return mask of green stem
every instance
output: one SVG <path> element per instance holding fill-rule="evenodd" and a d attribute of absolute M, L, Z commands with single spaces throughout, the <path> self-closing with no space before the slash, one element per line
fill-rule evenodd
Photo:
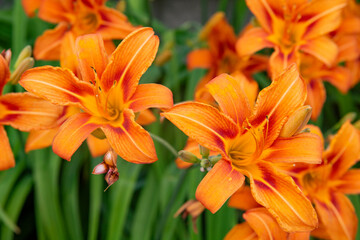
<path fill-rule="evenodd" d="M 167 142 L 167 141 L 160 137 L 154 134 L 149 132 L 150 136 L 155 140 L 160 143 L 170 151 L 176 158 L 178 157 L 178 153 L 176 149 Z"/>

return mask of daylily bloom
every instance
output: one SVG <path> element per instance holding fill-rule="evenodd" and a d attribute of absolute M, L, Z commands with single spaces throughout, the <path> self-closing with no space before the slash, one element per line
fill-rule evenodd
<path fill-rule="evenodd" d="M 47 60 L 58 60 L 65 57 L 67 51 L 74 48 L 76 37 L 81 36 L 86 34 L 97 33 L 101 35 L 105 41 L 105 46 L 110 52 L 115 49 L 111 39 L 122 39 L 136 29 L 128 21 L 126 16 L 118 11 L 105 6 L 106 0 L 64 0 L 60 1 L 56 0 L 23 0 L 23 5 L 26 11 L 29 15 L 33 15 L 36 8 L 39 8 L 39 18 L 50 23 L 58 24 L 55 29 L 45 31 L 43 35 L 37 38 L 34 49 L 34 55 L 36 59 Z"/>
<path fill-rule="evenodd" d="M 187 135 L 203 146 L 221 153 L 223 159 L 219 161 L 200 183 L 196 192 L 196 198 L 213 213 L 217 211 L 232 194 L 242 186 L 246 175 L 249 179 L 253 196 L 258 203 L 267 208 L 285 231 L 309 231 L 317 226 L 317 219 L 315 211 L 310 202 L 302 193 L 290 177 L 278 171 L 271 163 L 282 162 L 288 163 L 303 162 L 314 164 L 321 163 L 321 141 L 317 135 L 309 133 L 299 133 L 309 118 L 308 108 L 303 106 L 306 98 L 306 87 L 297 70 L 293 64 L 281 75 L 274 79 L 271 85 L 260 92 L 253 110 L 249 107 L 249 101 L 236 80 L 227 74 L 223 74 L 212 80 L 207 86 L 210 92 L 219 105 L 221 111 L 209 105 L 196 102 L 188 102 L 179 104 L 162 114 Z"/>
<path fill-rule="evenodd" d="M 276 76 L 292 63 L 296 62 L 299 66 L 299 51 L 313 55 L 329 67 L 334 64 L 338 53 L 338 48 L 334 41 L 326 35 L 340 26 L 342 9 L 346 6 L 348 0 L 299 0 L 280 1 L 268 0 L 246 0 L 247 5 L 255 16 L 259 26 L 255 26 L 246 31 L 239 39 L 236 45 L 237 51 L 240 57 L 251 55 L 264 48 L 274 48 L 274 52 L 270 58 L 270 64 L 272 76 Z"/>
<path fill-rule="evenodd" d="M 113 53 L 109 59 L 106 53 L 103 41 L 99 34 L 95 34 L 79 37 L 76 43 L 76 49 L 82 81 L 78 79 L 69 69 L 47 66 L 32 69 L 23 74 L 20 83 L 25 89 L 53 102 L 59 105 L 70 105 L 80 107 L 83 111 L 72 116 L 62 124 L 53 142 L 53 149 L 56 154 L 65 159 L 69 160 L 73 154 L 85 139 L 93 132 L 105 136 L 113 150 L 125 160 L 136 163 L 150 163 L 157 160 L 154 144 L 148 132 L 135 122 L 135 113 L 152 107 L 163 108 L 170 108 L 173 103 L 171 90 L 159 84 L 138 84 L 140 78 L 154 60 L 158 47 L 159 41 L 151 28 L 141 28 L 125 38 Z"/>
<path fill-rule="evenodd" d="M 316 210 L 322 224 L 323 233 L 328 236 L 320 235 L 328 239 L 355 239 L 358 219 L 352 204 L 345 194 L 360 194 L 360 169 L 350 169 L 360 158 L 360 136 L 357 129 L 347 121 L 343 125 L 335 136 L 333 136 L 329 145 L 323 154 L 323 164 L 319 165 L 313 165 L 301 164 L 292 169 L 292 174 L 295 180 L 315 205 Z M 319 231 L 315 232 L 319 237 Z M 322 134 L 318 130 L 318 134 Z"/>
<path fill-rule="evenodd" d="M 212 17 L 204 27 L 199 36 L 200 40 L 207 42 L 208 48 L 197 49 L 190 52 L 187 58 L 187 66 L 189 70 L 197 68 L 202 68 L 209 69 L 209 72 L 201 79 L 196 88 L 195 93 L 195 100 L 208 103 L 213 100 L 205 85 L 215 77 L 223 73 L 233 74 L 238 71 L 242 72 L 249 80 L 249 85 L 253 85 L 254 88 L 258 88 L 256 82 L 251 78 L 251 74 L 258 71 L 265 70 L 267 67 L 268 57 L 256 56 L 249 58 L 240 58 L 237 54 L 235 49 L 236 41 L 236 36 L 232 27 L 227 21 L 223 12 L 218 12 Z"/>
<path fill-rule="evenodd" d="M 0 55 L 0 144 L 1 148 L 0 155 L 0 170 L 5 170 L 15 166 L 15 161 L 7 135 L 5 130 L 4 125 L 9 125 L 22 131 L 29 131 L 33 129 L 41 129 L 56 124 L 56 120 L 61 112 L 61 108 L 56 106 L 55 107 L 49 102 L 35 96 L 35 95 L 28 93 L 9 93 L 2 96 L 3 89 L 5 85 L 9 80 L 11 75 L 9 67 L 11 52 L 9 51 L 4 51 Z"/>

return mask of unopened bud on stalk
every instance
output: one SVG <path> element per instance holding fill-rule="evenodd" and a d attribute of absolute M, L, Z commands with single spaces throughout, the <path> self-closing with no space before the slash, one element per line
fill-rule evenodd
<path fill-rule="evenodd" d="M 210 163 L 209 159 L 205 159 L 203 158 L 200 163 L 201 169 L 206 169 L 207 171 L 211 170 L 212 166 L 211 161 Z"/>
<path fill-rule="evenodd" d="M 99 163 L 101 164 L 96 165 L 92 172 L 92 174 L 99 175 L 99 174 L 103 174 L 107 173 L 109 169 L 108 165 L 103 162 Z"/>
<path fill-rule="evenodd" d="M 178 152 L 178 155 L 181 160 L 189 163 L 196 163 L 200 162 L 200 161 L 195 154 L 194 154 L 190 152 L 185 150 L 182 150 Z"/>
<path fill-rule="evenodd" d="M 201 154 L 203 158 L 208 158 L 209 154 L 210 154 L 210 150 L 207 148 L 203 146 L 199 145 L 200 154 Z"/>
<path fill-rule="evenodd" d="M 3 50 L 1 53 L 1 54 L 4 58 L 8 64 L 9 67 L 10 65 L 10 64 L 12 53 L 10 49 L 6 50 Z"/>
<path fill-rule="evenodd" d="M 34 65 L 34 60 L 32 57 L 28 57 L 24 59 L 18 64 L 17 65 L 15 68 L 14 72 L 11 75 L 9 81 L 12 84 L 17 84 L 21 76 L 26 70 L 31 69 Z"/>
<path fill-rule="evenodd" d="M 223 158 L 222 157 L 220 153 L 219 155 L 217 155 L 209 157 L 209 161 L 210 161 L 212 165 L 214 165 L 219 161 Z"/>
<path fill-rule="evenodd" d="M 105 154 L 103 159 L 104 163 L 111 167 L 116 167 L 117 165 L 117 154 L 112 148 L 107 152 L 105 153 L 107 154 Z"/>
<path fill-rule="evenodd" d="M 23 49 L 20 53 L 15 63 L 14 68 L 17 69 L 23 61 L 27 58 L 31 57 L 32 53 L 32 49 L 29 45 L 24 48 Z"/>
<path fill-rule="evenodd" d="M 287 121 L 284 125 L 280 133 L 281 138 L 282 137 L 290 137 L 300 132 L 305 126 L 308 122 L 311 116 L 312 111 L 312 107 L 308 105 L 306 105 L 298 109 L 289 117 Z"/>

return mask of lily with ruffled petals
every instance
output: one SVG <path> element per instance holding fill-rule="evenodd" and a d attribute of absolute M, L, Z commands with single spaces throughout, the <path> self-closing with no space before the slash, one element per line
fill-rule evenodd
<path fill-rule="evenodd" d="M 63 158 L 69 160 L 73 154 L 85 139 L 94 131 L 105 135 L 112 149 L 125 160 L 136 163 L 150 163 L 157 160 L 154 144 L 148 132 L 135 122 L 135 113 L 152 107 L 161 108 L 170 108 L 173 103 L 171 90 L 161 85 L 155 84 L 138 84 L 140 78 L 154 60 L 158 47 L 159 41 L 151 28 L 141 28 L 124 39 L 114 52 L 109 61 L 101 36 L 97 34 L 79 37 L 76 43 L 76 51 L 82 80 L 78 79 L 72 72 L 67 69 L 46 66 L 33 69 L 26 72 L 22 77 L 20 83 L 25 89 L 53 102 L 59 105 L 71 105 L 80 107 L 83 111 L 72 116 L 63 123 L 53 141 L 53 151 Z"/>
<path fill-rule="evenodd" d="M 213 213 L 217 211 L 232 194 L 242 186 L 246 175 L 250 180 L 251 190 L 256 201 L 267 208 L 285 231 L 307 231 L 317 227 L 317 219 L 316 214 L 310 202 L 301 192 L 292 179 L 288 176 L 279 172 L 271 163 L 276 162 L 290 163 L 301 162 L 316 164 L 321 163 L 321 142 L 319 137 L 310 133 L 299 133 L 300 129 L 291 135 L 289 130 L 280 136 L 281 129 L 288 124 L 287 120 L 302 107 L 306 98 L 306 90 L 304 81 L 300 77 L 295 65 L 292 65 L 269 86 L 259 93 L 254 109 L 250 108 L 248 99 L 235 79 L 228 75 L 223 74 L 212 80 L 207 86 L 210 92 L 219 105 L 221 111 L 209 105 L 195 102 L 190 102 L 179 104 L 162 114 L 191 138 L 209 149 L 220 152 L 223 157 L 205 177 L 197 188 L 196 197 L 207 208 Z M 298 129 L 302 124 L 295 124 L 293 120 L 290 125 Z"/>
<path fill-rule="evenodd" d="M 114 45 L 111 39 L 123 39 L 136 28 L 129 23 L 126 16 L 118 11 L 105 6 L 106 0 L 64 0 L 60 1 L 56 0 L 21 0 L 26 11 L 30 16 L 34 15 L 34 11 L 39 7 L 39 18 L 50 23 L 58 24 L 55 29 L 45 31 L 43 35 L 37 38 L 34 49 L 34 55 L 36 59 L 47 60 L 58 60 L 66 55 L 69 50 L 74 48 L 76 38 L 86 34 L 97 33 L 101 35 L 105 41 L 105 46 L 110 52 L 114 49 Z"/>
<path fill-rule="evenodd" d="M 360 136 L 357 129 L 348 122 L 345 122 L 336 135 L 332 137 L 330 144 L 323 154 L 323 164 L 317 166 L 304 164 L 293 168 L 293 175 L 299 185 L 310 198 L 314 204 L 317 212 L 322 224 L 322 233 L 316 230 L 316 236 L 321 236 L 327 239 L 355 239 L 358 219 L 352 204 L 345 194 L 360 194 L 360 173 L 359 169 L 350 169 L 360 158 Z"/>
<path fill-rule="evenodd" d="M 292 63 L 296 62 L 298 65 L 300 51 L 310 54 L 317 58 L 329 67 L 334 64 L 338 53 L 338 48 L 334 41 L 326 35 L 340 26 L 342 9 L 346 6 L 347 0 L 299 0 L 280 1 L 270 0 L 247 0 L 246 2 L 249 8 L 255 16 L 257 25 L 247 30 L 239 39 L 236 46 L 237 51 L 240 56 L 249 56 L 264 48 L 274 48 L 274 52 L 270 58 L 270 64 L 272 76 L 276 76 Z"/>
<path fill-rule="evenodd" d="M 9 67 L 10 59 L 6 59 L 6 55 L 12 55 L 4 51 L 0 56 L 0 144 L 1 148 L 0 155 L 0 170 L 5 170 L 15 166 L 15 161 L 7 135 L 5 130 L 4 125 L 9 125 L 22 131 L 29 131 L 35 129 L 40 129 L 54 126 L 58 117 L 61 113 L 61 107 L 55 106 L 48 102 L 29 93 L 9 93 L 2 96 L 3 88 L 10 78 L 10 72 Z"/>

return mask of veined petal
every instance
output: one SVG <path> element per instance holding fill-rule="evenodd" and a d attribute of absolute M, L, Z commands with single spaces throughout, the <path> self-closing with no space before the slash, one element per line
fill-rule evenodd
<path fill-rule="evenodd" d="M 30 17 L 33 17 L 35 15 L 35 11 L 39 8 L 42 1 L 40 0 L 22 0 L 22 5 L 26 14 Z"/>
<path fill-rule="evenodd" d="M 87 143 L 92 157 L 95 158 L 101 156 L 102 156 L 107 152 L 109 151 L 110 147 L 110 146 L 107 139 L 99 139 L 91 135 L 89 135 L 87 139 Z"/>
<path fill-rule="evenodd" d="M 173 106 L 173 96 L 171 90 L 164 86 L 159 84 L 141 84 L 137 86 L 136 90 L 129 101 L 129 108 L 133 110 L 134 112 L 138 112 L 150 108 L 163 108 L 167 109 Z"/>
<path fill-rule="evenodd" d="M 298 55 L 299 53 L 297 51 L 293 51 L 288 54 L 283 53 L 278 47 L 275 47 L 275 51 L 271 54 L 269 61 L 269 71 L 272 78 L 276 78 L 277 77 L 285 71 L 290 65 L 295 63 L 299 66 L 299 59 L 300 59 Z"/>
<path fill-rule="evenodd" d="M 252 228 L 251 228 L 247 222 L 243 222 L 245 223 L 238 224 L 233 227 L 228 233 L 225 237 L 224 240 L 237 240 L 241 239 L 248 240 L 253 240 L 258 239 L 258 238 L 256 234 Z"/>
<path fill-rule="evenodd" d="M 341 193 L 331 193 L 331 199 L 325 201 L 321 201 L 315 198 L 315 204 L 317 212 L 321 220 L 324 224 L 329 235 L 333 239 L 345 239 L 350 240 L 355 239 L 356 234 L 357 230 L 357 224 L 358 220 L 353 206 L 349 199 L 345 195 Z"/>
<path fill-rule="evenodd" d="M 310 234 L 311 232 L 309 231 L 307 232 L 293 232 L 288 234 L 287 240 L 309 240 L 310 238 Z"/>
<path fill-rule="evenodd" d="M 104 42 L 100 34 L 89 34 L 87 35 L 81 36 L 76 39 L 76 48 L 77 58 L 82 79 L 87 82 L 95 84 L 96 79 L 95 76 L 95 72 L 99 79 L 100 79 L 108 63 L 108 57 L 104 46 Z"/>
<path fill-rule="evenodd" d="M 311 106 L 312 108 L 312 114 L 311 118 L 312 120 L 316 120 L 319 116 L 321 113 L 321 111 L 326 99 L 326 95 L 325 88 L 322 81 L 318 79 L 311 79 L 307 84 L 307 95 L 306 104 Z"/>
<path fill-rule="evenodd" d="M 240 37 L 236 43 L 236 48 L 237 52 L 240 57 L 251 55 L 262 49 L 267 48 L 273 47 L 273 43 L 267 40 L 268 35 L 269 35 L 263 28 L 259 27 L 255 27 L 248 30 L 243 33 Z"/>
<path fill-rule="evenodd" d="M 339 180 L 335 181 L 335 184 L 336 190 L 345 194 L 359 194 L 360 192 L 360 169 L 351 169 L 345 173 Z"/>
<path fill-rule="evenodd" d="M 33 52 L 35 59 L 40 60 L 59 60 L 60 58 L 60 50 L 62 42 L 68 30 L 68 25 L 65 23 L 61 23 L 57 25 L 55 29 L 47 30 L 40 36 L 36 39 Z"/>
<path fill-rule="evenodd" d="M 340 177 L 347 172 L 349 168 L 355 164 L 360 158 L 360 136 L 357 129 L 347 121 L 342 126 L 338 132 L 334 137 L 330 143 L 329 147 L 325 151 L 323 157 L 327 162 L 333 164 L 332 171 L 332 180 Z"/>
<path fill-rule="evenodd" d="M 134 114 L 129 110 L 124 110 L 123 114 L 124 118 L 122 125 L 118 126 L 106 125 L 103 126 L 102 129 L 107 137 L 111 147 L 116 151 L 119 156 L 126 160 L 130 162 L 137 163 L 151 163 L 156 161 L 157 159 L 156 153 L 153 141 L 151 138 L 149 133 L 138 124 L 134 120 Z"/>
<path fill-rule="evenodd" d="M 271 145 L 278 136 L 286 118 L 295 110 L 304 104 L 306 97 L 306 87 L 304 81 L 300 76 L 295 64 L 293 64 L 288 68 L 279 76 L 275 78 L 270 86 L 264 89 L 259 93 L 252 117 L 250 119 L 250 123 L 255 126 L 258 126 L 268 119 L 268 128 L 264 129 L 265 141 L 265 147 Z"/>
<path fill-rule="evenodd" d="M 114 9 L 103 6 L 99 8 L 99 13 L 101 16 L 101 24 L 97 30 L 96 32 L 100 34 L 103 38 L 104 39 L 123 39 L 132 32 L 138 28 L 135 27 L 128 21 L 126 16 L 120 12 Z"/>
<path fill-rule="evenodd" d="M 19 83 L 28 91 L 48 100 L 55 104 L 64 105 L 75 104 L 91 112 L 97 112 L 96 101 L 94 95 L 93 86 L 88 82 L 78 80 L 70 70 L 56 67 L 45 66 L 28 70 L 23 74 Z"/>
<path fill-rule="evenodd" d="M 263 162 L 250 166 L 243 172 L 250 178 L 250 184 L 253 196 L 257 202 L 267 208 L 267 209 L 278 222 L 280 226 L 283 230 L 288 232 L 301 231 L 309 231 L 314 229 L 318 225 L 316 213 L 311 204 L 311 203 L 301 191 L 290 176 L 276 171 L 270 164 Z"/>
<path fill-rule="evenodd" d="M 2 95 L 3 88 L 9 79 L 10 77 L 10 72 L 8 64 L 4 57 L 1 54 L 0 56 L 0 95 Z"/>
<path fill-rule="evenodd" d="M 13 127 L 22 131 L 28 131 L 38 129 L 50 128 L 56 125 L 58 119 L 62 112 L 62 108 L 40 98 L 30 93 L 10 93 L 0 97 L 0 124 L 5 125 L 10 125 Z"/>
<path fill-rule="evenodd" d="M 139 125 L 143 126 L 148 125 L 156 121 L 156 118 L 152 111 L 149 109 L 148 109 L 138 112 L 138 117 L 137 115 L 136 121 Z"/>
<path fill-rule="evenodd" d="M 59 129 L 58 127 L 54 127 L 56 128 L 41 130 L 36 130 L 30 131 L 30 132 L 27 139 L 25 147 L 25 151 L 27 152 L 48 147 L 52 145 L 53 140 Z"/>
<path fill-rule="evenodd" d="M 191 51 L 187 56 L 187 68 L 190 70 L 197 68 L 201 68 L 210 69 L 213 64 L 213 57 L 209 49 L 198 49 Z"/>
<path fill-rule="evenodd" d="M 1 148 L 0 155 L 0 171 L 5 170 L 11 168 L 15 166 L 15 161 L 11 147 L 5 130 L 3 126 L 0 125 L 0 144 Z"/>
<path fill-rule="evenodd" d="M 85 139 L 95 130 L 100 127 L 102 123 L 98 121 L 95 117 L 93 117 L 87 113 L 79 113 L 72 116 L 66 121 L 62 124 L 57 134 L 54 139 L 53 144 L 53 150 L 57 155 L 66 160 L 70 161 L 71 157 L 80 146 Z"/>
<path fill-rule="evenodd" d="M 345 95 L 351 87 L 351 82 L 352 82 L 350 69 L 343 67 L 338 66 L 338 67 L 331 68 L 331 70 L 327 71 L 324 75 L 325 80 L 329 82 L 334 86 L 341 92 Z"/>
<path fill-rule="evenodd" d="M 311 1 L 306 8 L 301 11 L 302 18 L 307 19 L 306 21 L 307 27 L 306 32 L 303 37 L 306 39 L 310 39 L 319 36 L 324 35 L 338 28 L 342 20 L 341 14 L 343 9 L 346 5 L 346 0 L 334 0 L 330 1 L 326 0 L 318 0 L 316 1 Z"/>
<path fill-rule="evenodd" d="M 237 124 L 241 125 L 246 118 L 249 117 L 251 112 L 249 102 L 246 95 L 241 87 L 239 82 L 242 80 L 239 75 L 237 76 L 241 79 L 236 79 L 231 76 L 227 74 L 222 74 L 215 78 L 206 85 L 209 91 L 219 105 L 221 110 L 227 115 L 231 117 Z M 242 76 L 244 78 L 246 77 Z"/>
<path fill-rule="evenodd" d="M 276 221 L 265 208 L 256 208 L 246 211 L 243 215 L 243 217 L 250 226 L 256 233 L 259 238 L 259 239 L 266 240 L 271 240 L 275 239 L 280 240 L 286 240 L 287 238 L 287 233 L 284 232 L 280 227 Z"/>
<path fill-rule="evenodd" d="M 54 23 L 65 22 L 71 22 L 71 18 L 69 16 L 69 11 L 71 11 L 70 6 L 72 6 L 71 2 L 73 1 L 69 0 L 64 0 L 60 1 L 56 0 L 50 0 L 45 1 L 41 1 L 39 12 L 39 18 L 48 22 Z"/>
<path fill-rule="evenodd" d="M 329 67 L 333 65 L 334 64 L 338 54 L 338 48 L 334 41 L 329 38 L 330 37 L 324 36 L 319 37 L 314 39 L 308 40 L 306 44 L 301 46 L 300 49 L 304 52 L 313 55 Z"/>
<path fill-rule="evenodd" d="M 127 102 L 136 90 L 140 78 L 154 60 L 158 48 L 159 42 L 158 37 L 154 35 L 154 31 L 150 28 L 141 28 L 127 36 L 119 45 L 112 55 L 110 61 L 103 74 L 101 80 L 102 88 L 108 92 L 115 82 L 115 88 L 116 94 L 120 94 L 123 102 Z"/>
<path fill-rule="evenodd" d="M 225 153 L 225 147 L 226 141 L 237 136 L 239 130 L 236 124 L 228 117 L 212 106 L 205 104 L 193 102 L 187 102 L 176 105 L 168 111 L 161 114 L 164 116 L 187 135 L 203 146 L 207 147 L 212 150 Z"/>
<path fill-rule="evenodd" d="M 261 157 L 264 161 L 279 162 L 295 163 L 297 162 L 313 164 L 320 164 L 322 161 L 322 154 L 323 146 L 320 137 L 315 134 L 309 133 L 303 133 L 287 138 L 277 138 L 274 142 L 269 148 L 265 149 Z"/>
<path fill-rule="evenodd" d="M 255 200 L 252 195 L 250 187 L 248 186 L 243 185 L 240 189 L 235 192 L 230 198 L 228 202 L 228 206 L 234 208 L 240 209 L 242 210 L 246 210 L 254 208 L 261 207 Z"/>
<path fill-rule="evenodd" d="M 79 65 L 75 50 L 75 35 L 70 31 L 68 31 L 62 40 L 60 48 L 61 48 L 60 53 L 60 64 L 62 68 L 68 68 L 78 76 L 79 76 Z"/>
<path fill-rule="evenodd" d="M 224 160 L 220 160 L 207 174 L 202 180 L 198 186 L 196 192 L 196 198 L 209 210 L 213 213 L 217 212 L 229 197 L 237 190 L 243 185 L 245 179 L 244 175 L 237 171 L 233 169 L 229 161 Z"/>
<path fill-rule="evenodd" d="M 266 32 L 271 33 L 272 29 L 273 17 L 274 19 L 275 15 L 267 1 L 261 0 L 246 0 L 247 5 L 251 11 L 256 17 L 256 18 L 260 24 L 265 30 Z"/>

